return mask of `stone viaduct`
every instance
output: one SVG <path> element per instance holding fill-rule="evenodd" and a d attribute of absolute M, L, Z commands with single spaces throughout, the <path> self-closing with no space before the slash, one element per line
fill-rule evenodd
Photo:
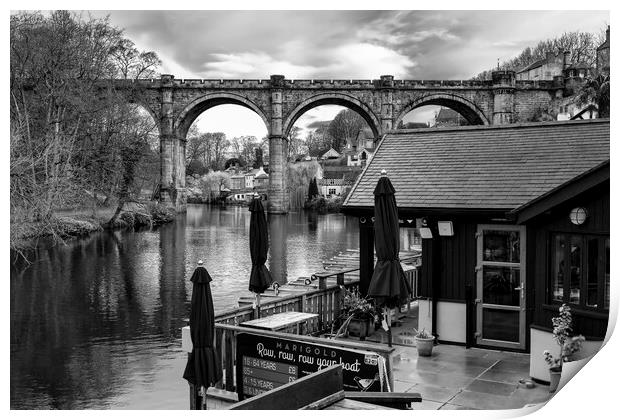
<path fill-rule="evenodd" d="M 472 124 L 507 124 L 532 120 L 538 110 L 550 110 L 563 95 L 563 81 L 517 81 L 513 71 L 498 71 L 493 73 L 492 80 L 476 81 L 394 80 L 393 76 L 382 76 L 377 80 L 290 80 L 280 75 L 272 75 L 269 80 L 220 80 L 176 79 L 171 75 L 163 75 L 158 79 L 133 81 L 144 92 L 142 104 L 159 124 L 161 163 L 161 201 L 183 211 L 186 205 L 185 182 L 185 151 L 186 135 L 192 123 L 205 110 L 221 104 L 237 104 L 253 110 L 261 117 L 267 127 L 269 138 L 269 166 L 270 170 L 268 211 L 272 213 L 285 213 L 288 209 L 287 181 L 285 177 L 287 138 L 296 120 L 309 109 L 321 105 L 341 105 L 360 113 L 372 130 L 376 139 L 397 126 L 407 113 L 418 107 L 426 105 L 441 105 L 458 111 Z"/>

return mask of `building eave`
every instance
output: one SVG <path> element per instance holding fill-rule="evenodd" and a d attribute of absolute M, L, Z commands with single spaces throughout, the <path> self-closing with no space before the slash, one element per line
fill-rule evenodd
<path fill-rule="evenodd" d="M 608 160 L 589 170 L 523 205 L 509 212 L 508 217 L 514 220 L 520 225 L 564 202 L 610 179 L 610 160 Z"/>

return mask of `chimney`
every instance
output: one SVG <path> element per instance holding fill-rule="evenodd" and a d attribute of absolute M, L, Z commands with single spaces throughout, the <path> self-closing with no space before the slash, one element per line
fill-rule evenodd
<path fill-rule="evenodd" d="M 606 30 L 606 41 L 609 41 L 610 39 L 610 26 L 609 24 Z"/>
<path fill-rule="evenodd" d="M 569 51 L 564 51 L 563 65 L 563 69 L 565 69 L 569 67 L 571 63 L 571 52 Z"/>

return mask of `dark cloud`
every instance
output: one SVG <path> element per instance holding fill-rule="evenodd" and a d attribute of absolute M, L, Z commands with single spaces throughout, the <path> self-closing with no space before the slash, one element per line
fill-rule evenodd
<path fill-rule="evenodd" d="M 157 51 L 164 61 L 164 71 L 174 71 L 177 77 L 265 78 L 272 74 L 281 73 L 292 78 L 376 78 L 381 74 L 392 74 L 400 78 L 435 79 L 459 79 L 468 78 L 495 65 L 498 59 L 508 59 L 527 46 L 569 30 L 598 31 L 609 19 L 609 12 L 567 11 L 563 12 L 529 11 L 331 11 L 110 11 L 112 23 L 125 29 L 127 35 L 142 48 Z"/>

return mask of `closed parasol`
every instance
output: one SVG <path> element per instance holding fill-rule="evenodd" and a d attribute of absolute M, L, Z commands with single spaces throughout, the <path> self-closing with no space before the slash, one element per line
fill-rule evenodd
<path fill-rule="evenodd" d="M 192 344 L 192 349 L 183 376 L 189 382 L 202 391 L 203 397 L 207 388 L 215 384 L 222 378 L 222 370 L 219 357 L 214 346 L 214 330 L 215 326 L 212 296 L 210 286 L 211 278 L 207 270 L 201 266 L 203 261 L 199 261 L 199 265 L 194 272 L 191 278 L 193 285 L 190 318 L 190 329 Z"/>
<path fill-rule="evenodd" d="M 395 190 L 384 170 L 374 191 L 374 199 L 375 205 L 374 209 L 375 219 L 374 223 L 375 245 L 377 260 L 368 289 L 368 295 L 374 298 L 377 305 L 382 306 L 387 319 L 389 315 L 389 308 L 393 308 L 405 303 L 411 291 L 410 287 L 407 281 L 399 259 L 400 243 L 398 211 L 395 196 Z M 391 346 L 391 329 L 388 334 Z"/>
<path fill-rule="evenodd" d="M 265 265 L 269 248 L 268 229 L 267 222 L 261 198 L 256 194 L 250 204 L 249 210 L 251 211 L 249 242 L 252 266 L 249 283 L 249 291 L 256 293 L 256 304 L 258 311 L 258 315 L 260 318 L 260 294 L 264 292 L 273 282 L 271 274 Z"/>

